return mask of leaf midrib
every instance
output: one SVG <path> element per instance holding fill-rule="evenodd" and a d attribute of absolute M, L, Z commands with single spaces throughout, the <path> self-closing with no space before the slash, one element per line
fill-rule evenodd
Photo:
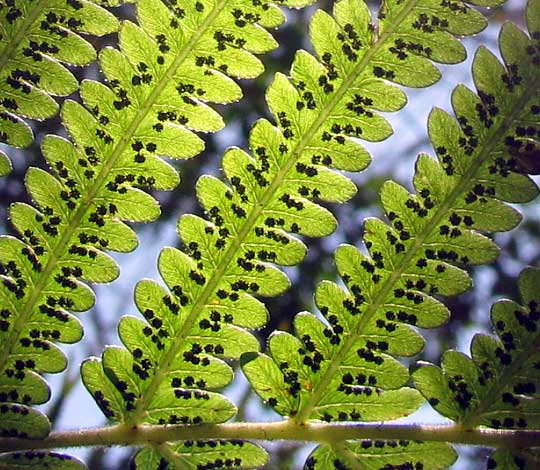
<path fill-rule="evenodd" d="M 356 79 L 370 63 L 372 59 L 384 45 L 394 29 L 401 25 L 402 21 L 416 5 L 419 0 L 409 0 L 395 22 L 379 36 L 378 40 L 372 44 L 361 60 L 344 80 L 334 95 L 322 109 L 317 118 L 311 125 L 303 137 L 293 149 L 289 157 L 260 198 L 254 205 L 247 218 L 245 223 L 239 231 L 201 292 L 175 338 L 172 345 L 163 358 L 155 367 L 156 372 L 129 421 L 132 425 L 138 423 L 146 409 L 149 405 L 161 382 L 166 376 L 174 360 L 193 326 L 218 286 L 227 269 L 246 238 L 272 198 L 277 189 L 281 186 L 290 170 L 344 95 L 351 87 Z"/>
<path fill-rule="evenodd" d="M 131 139 L 162 92 L 177 70 L 188 56 L 227 3 L 227 0 L 220 0 L 201 24 L 201 27 L 197 30 L 166 71 L 160 80 L 156 82 L 156 86 L 139 109 L 117 145 L 102 167 L 93 184 L 86 195 L 82 197 L 81 202 L 74 215 L 54 249 L 49 254 L 48 260 L 37 283 L 33 287 L 30 297 L 19 315 L 11 332 L 0 351 L 0 373 L 2 372 L 11 353 L 13 347 L 22 330 L 32 314 L 35 306 L 48 282 L 50 277 L 58 262 L 65 254 L 66 249 L 86 213 L 103 186 L 110 172 L 128 145 Z"/>
<path fill-rule="evenodd" d="M 521 97 L 514 101 L 514 106 L 505 118 L 501 120 L 500 125 L 492 128 L 485 138 L 487 144 L 463 174 L 461 179 L 425 226 L 423 232 L 416 237 L 413 244 L 407 251 L 400 262 L 396 264 L 390 277 L 382 284 L 378 294 L 374 296 L 372 302 L 364 313 L 353 331 L 323 375 L 305 408 L 299 411 L 295 419 L 300 423 L 308 418 L 335 374 L 344 358 L 357 341 L 358 337 L 377 311 L 385 305 L 384 301 L 404 273 L 415 256 L 420 250 L 433 231 L 448 213 L 456 200 L 467 188 L 469 181 L 473 178 L 480 167 L 490 155 L 492 150 L 500 143 L 500 139 L 510 127 L 514 119 L 519 113 L 530 98 L 527 90 L 536 89 L 540 84 L 540 78 L 536 78 L 524 91 Z"/>

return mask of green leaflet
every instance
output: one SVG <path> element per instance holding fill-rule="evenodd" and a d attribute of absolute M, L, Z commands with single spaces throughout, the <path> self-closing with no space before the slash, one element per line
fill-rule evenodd
<path fill-rule="evenodd" d="M 0 177 L 5 176 L 11 172 L 12 168 L 11 162 L 10 161 L 8 157 L 5 153 L 0 151 Z"/>
<path fill-rule="evenodd" d="M 82 377 L 83 383 L 89 391 L 99 407 L 105 416 L 110 419 L 119 420 L 122 416 L 124 412 L 124 402 L 122 394 L 106 376 L 100 360 L 96 358 L 89 358 L 83 363 L 84 371 Z"/>
<path fill-rule="evenodd" d="M 267 456 L 265 451 L 257 445 L 237 440 L 226 441 L 220 440 L 212 440 L 206 441 L 198 440 L 196 441 L 185 441 L 179 444 L 162 446 L 157 450 L 145 449 L 138 453 L 134 460 L 136 467 L 142 469 L 159 468 L 163 465 L 169 464 L 173 468 L 179 470 L 194 470 L 202 468 L 257 468 L 267 463 Z M 167 454 L 167 459 L 163 458 L 163 454 Z"/>
<path fill-rule="evenodd" d="M 494 451 L 488 460 L 486 468 L 489 470 L 493 469 L 504 470 L 533 470 L 537 468 L 540 462 L 540 456 L 537 448 L 528 450 L 510 451 L 501 449 Z"/>
<path fill-rule="evenodd" d="M 519 288 L 522 299 L 522 306 L 507 299 L 496 302 L 491 310 L 491 318 L 497 337 L 477 334 L 470 345 L 472 358 L 455 351 L 448 351 L 443 355 L 440 368 L 434 365 L 425 363 L 414 373 L 414 379 L 417 387 L 435 409 L 445 416 L 461 423 L 464 427 L 484 426 L 500 429 L 537 429 L 540 424 L 537 411 L 540 400 L 538 381 L 540 377 L 540 299 L 537 294 L 540 281 L 540 270 L 528 267 L 519 276 Z M 494 453 L 487 468 L 534 468 L 531 457 L 520 457 L 524 466 L 514 467 L 506 452 Z"/>
<path fill-rule="evenodd" d="M 346 470 L 353 469 L 372 470 L 401 468 L 408 469 L 422 469 L 439 470 L 448 469 L 456 460 L 456 453 L 450 446 L 444 443 L 424 442 L 401 440 L 369 440 L 365 439 L 357 442 L 347 442 L 338 444 L 333 448 L 325 445 L 317 448 L 308 458 L 305 463 L 304 470 Z"/>
<path fill-rule="evenodd" d="M 53 116 L 57 112 L 58 106 L 52 96 L 65 96 L 75 91 L 78 85 L 76 78 L 63 64 L 83 66 L 92 62 L 96 55 L 93 47 L 89 42 L 81 37 L 80 33 L 100 36 L 117 30 L 118 22 L 113 15 L 94 3 L 86 0 L 67 1 L 63 0 L 39 0 L 31 2 L 20 0 L 7 2 L 0 6 L 0 141 L 14 146 L 23 147 L 29 145 L 33 138 L 33 133 L 25 118 L 40 120 Z"/>
<path fill-rule="evenodd" d="M 302 261 L 306 248 L 294 234 L 321 237 L 335 230 L 336 221 L 329 211 L 318 204 L 318 200 L 340 202 L 350 199 L 356 190 L 353 184 L 336 170 L 363 170 L 369 162 L 369 155 L 360 145 L 357 137 L 372 141 L 383 140 L 391 134 L 391 127 L 376 111 L 397 111 L 406 103 L 405 95 L 387 80 L 411 86 L 426 86 L 438 80 L 438 72 L 423 54 L 437 61 L 451 63 L 464 59 L 464 51 L 447 31 L 471 35 L 486 26 L 481 15 L 463 6 L 459 15 L 449 7 L 413 0 L 392 6 L 398 16 L 381 20 L 384 36 L 374 35 L 369 12 L 363 1 L 343 0 L 335 5 L 334 18 L 320 11 L 315 14 L 310 32 L 319 60 L 302 50 L 295 56 L 290 79 L 278 73 L 267 92 L 267 101 L 277 125 L 261 119 L 253 126 L 249 140 L 250 154 L 238 148 L 229 149 L 223 157 L 223 167 L 228 183 L 209 176 L 202 177 L 197 184 L 197 194 L 208 220 L 190 215 L 180 218 L 179 230 L 184 250 L 164 249 L 159 262 L 160 272 L 168 288 L 168 293 L 147 280 L 138 284 L 136 296 L 138 306 L 148 323 L 139 323 L 137 337 L 146 337 L 147 349 L 136 352 L 129 339 L 122 339 L 134 358 L 123 369 L 120 387 L 112 378 L 115 389 L 125 395 L 124 386 L 131 387 L 120 417 L 115 413 L 113 419 L 132 424 L 148 422 L 148 413 L 154 401 L 171 391 L 170 371 L 176 367 L 191 374 L 210 364 L 212 355 L 237 358 L 244 352 L 258 350 L 258 343 L 239 327 L 255 328 L 263 325 L 267 311 L 252 295 L 275 296 L 287 289 L 289 281 L 273 264 L 294 265 Z M 366 392 L 361 410 L 365 416 L 394 417 L 408 414 L 421 404 L 419 393 L 403 387 L 409 374 L 389 355 L 386 362 L 392 371 L 399 369 L 398 384 L 369 398 Z M 100 385 L 96 379 L 88 389 L 112 404 L 118 395 L 115 390 L 109 398 L 110 383 Z M 427 7 L 444 20 L 433 26 L 431 33 L 421 26 Z M 413 354 L 422 347 L 422 339 L 411 330 L 402 329 L 401 344 L 412 339 Z M 121 57 L 117 53 L 106 57 L 106 64 L 120 81 Z M 326 416 L 323 407 L 333 410 L 348 400 L 330 395 L 316 416 Z M 164 422 L 178 422 L 179 417 L 191 422 L 191 417 L 171 409 L 169 417 L 161 416 Z M 354 416 L 358 413 L 355 400 L 350 400 L 346 410 Z M 239 302 L 254 309 L 251 323 Z M 227 61 L 228 69 L 241 66 L 242 60 Z M 457 26 L 456 16 L 467 15 L 465 25 Z M 377 413 L 367 405 L 378 400 L 381 405 Z M 449 270 L 449 276 L 464 278 L 460 270 Z M 214 126 L 213 115 L 208 114 L 203 123 Z M 223 330 L 225 339 L 239 338 L 222 344 L 218 338 Z M 130 50 L 144 51 L 144 44 L 136 44 Z M 214 422 L 214 417 L 201 416 L 203 422 Z M 205 390 L 190 380 L 192 389 Z M 96 365 L 93 361 L 88 363 L 94 375 Z M 365 363 L 351 366 L 370 369 Z M 412 42 L 400 42 L 406 35 Z M 208 57 L 198 61 L 207 65 Z M 140 41 L 143 35 L 132 33 Z M 410 407 L 401 406 L 407 400 Z"/>
<path fill-rule="evenodd" d="M 0 455 L 0 470 L 39 470 L 51 468 L 59 470 L 83 470 L 87 468 L 85 464 L 78 459 L 71 456 L 56 452 L 34 451 L 28 451 L 24 452 L 16 452 Z"/>
<path fill-rule="evenodd" d="M 53 342 L 76 342 L 82 337 L 81 326 L 68 311 L 86 311 L 95 301 L 88 283 L 113 281 L 118 275 L 118 265 L 104 250 L 130 252 L 137 246 L 137 237 L 125 221 L 148 222 L 160 216 L 159 204 L 144 189 L 173 189 L 179 182 L 178 171 L 159 157 L 192 158 L 203 150 L 203 142 L 194 132 L 215 132 L 223 126 L 222 117 L 208 105 L 212 103 L 228 103 L 241 98 L 241 90 L 232 78 L 252 78 L 262 73 L 262 63 L 252 54 L 265 52 L 278 45 L 266 29 L 277 27 L 284 19 L 283 13 L 273 4 L 265 2 L 248 3 L 238 0 L 201 1 L 181 7 L 157 0 L 139 0 L 136 5 L 138 25 L 125 20 L 119 31 L 119 49 L 106 48 L 99 54 L 99 63 L 108 84 L 85 79 L 80 86 L 81 103 L 67 99 L 62 108 L 61 117 L 70 139 L 49 135 L 43 139 L 42 150 L 52 173 L 31 167 L 24 181 L 35 206 L 15 203 L 10 209 L 11 220 L 21 239 L 6 236 L 0 238 L 1 277 L 0 294 L 0 386 L 5 392 L 0 398 L 1 402 L 41 403 L 49 396 L 46 384 L 35 379 L 34 373 L 58 372 L 64 369 L 67 360 Z M 95 57 L 86 42 L 66 30 L 67 35 L 61 47 L 58 39 L 51 39 L 50 47 L 60 47 L 55 61 L 45 53 L 33 52 L 28 64 L 39 63 L 43 70 L 28 66 L 32 73 L 40 73 L 40 89 L 32 77 L 5 78 L 9 81 L 22 79 L 30 82 L 16 87 L 20 114 L 32 118 L 44 118 L 56 110 L 48 93 L 69 94 L 77 84 L 69 85 L 68 74 L 59 61 L 78 64 Z M 84 21 L 86 28 L 77 23 L 75 29 L 91 33 L 107 33 L 116 22 L 112 16 L 93 3 L 68 0 L 68 8 L 76 11 L 74 19 L 55 15 L 51 2 L 39 1 L 19 18 L 26 23 L 18 29 L 7 20 L 9 32 L 2 31 L 2 38 L 27 47 L 21 35 L 31 27 L 30 18 L 43 28 L 43 14 L 47 23 Z M 254 339 L 236 327 L 229 327 L 222 345 L 216 335 L 194 332 L 194 339 L 208 348 L 218 344 L 226 358 L 230 354 L 238 356 L 244 347 L 253 348 Z M 233 406 L 219 396 L 208 394 L 212 419 L 227 420 L 233 413 Z M 279 287 L 288 282 L 278 270 L 269 267 L 262 279 Z M 261 316 L 248 318 L 243 310 L 238 313 L 239 323 L 257 327 L 263 324 L 266 313 L 260 306 Z M 21 130 L 27 125 L 5 114 L 7 122 Z M 157 423 L 167 401 L 150 414 Z M 107 355 L 123 359 L 125 368 L 132 364 L 114 349 Z M 107 375 L 119 380 L 123 372 L 111 367 Z M 258 306 L 258 301 L 247 299 L 239 308 Z M 222 373 L 228 367 L 218 359 L 212 359 Z M 18 7 L 14 4 L 3 11 L 12 16 Z M 111 406 L 116 417 L 127 410 Z M 7 171 L 7 161 L 2 157 L 2 172 Z M 5 66 L 2 73 L 11 74 L 11 67 Z M 11 378 L 14 374 L 20 379 L 16 384 Z M 0 59 L 7 61 L 12 56 L 4 55 Z M 23 141 L 9 141 L 22 146 Z"/>
<path fill-rule="evenodd" d="M 0 415 L 2 418 L 0 421 L 0 434 L 3 437 L 17 437 L 27 439 L 37 439 L 45 437 L 48 433 L 50 428 L 50 424 L 47 418 L 40 412 L 28 406 L 14 403 L 3 403 L 0 407 Z"/>

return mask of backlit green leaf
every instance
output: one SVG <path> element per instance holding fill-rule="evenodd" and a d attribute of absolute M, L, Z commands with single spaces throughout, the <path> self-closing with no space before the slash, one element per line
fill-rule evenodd
<path fill-rule="evenodd" d="M 74 457 L 56 452 L 42 451 L 28 451 L 24 452 L 16 452 L 0 455 L 0 470 L 41 470 L 45 469 L 68 470 L 82 470 L 87 469 L 86 465 L 81 461 Z"/>
<path fill-rule="evenodd" d="M 156 421 L 172 424 L 194 422 L 194 416 L 171 399 L 175 390 L 189 390 L 189 394 L 207 394 L 204 367 L 221 367 L 222 357 L 242 358 L 243 367 L 257 384 L 259 394 L 281 412 L 300 419 L 372 420 L 396 418 L 410 414 L 424 401 L 416 390 L 407 387 L 409 371 L 392 356 L 412 356 L 421 350 L 425 340 L 409 325 L 432 327 L 442 325 L 449 315 L 445 307 L 429 294 L 457 294 L 471 286 L 465 270 L 444 261 L 430 260 L 428 269 L 413 265 L 400 273 L 399 285 L 380 296 L 376 283 L 392 276 L 394 246 L 381 231 L 368 229 L 368 242 L 388 253 L 388 265 L 371 264 L 370 258 L 343 246 L 337 257 L 339 269 L 351 292 L 344 292 L 341 304 L 322 291 L 316 298 L 326 320 L 300 313 L 295 323 L 297 337 L 282 332 L 272 336 L 269 355 L 257 354 L 259 344 L 241 327 L 256 328 L 264 325 L 266 310 L 254 296 L 277 296 L 288 288 L 288 278 L 273 265 L 292 266 L 300 262 L 307 251 L 299 236 L 318 237 L 329 235 L 336 227 L 335 218 L 319 201 L 345 202 L 357 191 L 340 170 L 364 170 L 371 158 L 359 142 L 385 140 L 393 131 L 379 111 L 398 111 L 406 102 L 405 94 L 389 82 L 415 87 L 431 85 L 440 77 L 432 62 L 454 63 L 465 59 L 465 51 L 453 34 L 475 34 L 487 25 L 483 16 L 459 1 L 459 12 L 453 4 L 409 0 L 384 5 L 377 35 L 368 9 L 360 0 L 337 1 L 332 16 L 320 10 L 315 13 L 309 30 L 316 56 L 300 50 L 294 57 L 290 78 L 277 72 L 265 95 L 275 124 L 263 119 L 254 124 L 249 137 L 249 153 L 236 147 L 226 151 L 222 161 L 226 182 L 212 176 L 202 176 L 195 188 L 205 216 L 183 215 L 178 223 L 182 247 L 162 249 L 158 266 L 166 288 L 147 280 L 138 283 L 135 298 L 145 322 L 126 317 L 119 324 L 125 353 L 108 347 L 102 362 L 109 383 L 102 388 L 105 394 L 112 383 L 116 390 L 108 402 L 120 393 L 124 400 L 122 416 L 113 415 L 113 420 L 135 425 Z M 102 61 L 106 75 L 124 85 L 129 101 L 136 98 L 125 75 L 130 54 L 132 68 L 152 46 L 141 30 L 159 33 L 168 25 L 159 9 L 145 15 L 139 30 L 131 27 L 122 29 L 123 53 L 104 51 Z M 195 66 L 223 69 L 234 76 L 242 72 L 252 60 L 241 51 L 224 49 L 230 55 L 195 57 Z M 395 208 L 403 212 L 411 196 L 404 189 L 389 185 L 384 197 L 389 212 Z M 476 257 L 476 263 L 496 254 L 494 244 L 476 232 L 466 238 L 468 244 L 476 243 L 490 253 Z M 203 108 L 201 123 L 188 120 L 183 126 L 204 131 L 218 124 Z M 408 246 L 414 243 L 413 233 L 426 231 L 424 221 L 411 216 Z M 201 408 L 198 422 L 221 422 L 226 417 Z M 371 283 L 363 299 L 354 284 Z M 191 106 L 200 106 L 201 95 L 189 95 Z M 174 462 L 174 455 L 163 449 L 160 458 Z M 362 264 L 349 274 L 351 257 Z M 179 42 L 183 30 L 167 33 Z M 426 9 L 436 19 L 425 25 Z M 207 2 L 198 3 L 199 13 L 208 10 Z M 154 413 L 156 401 L 168 409 Z M 375 303 L 364 315 L 362 303 Z M 174 51 L 175 43 L 167 36 L 167 47 Z M 82 126 L 76 125 L 73 131 L 84 132 Z M 230 99 L 226 85 L 223 99 Z M 198 86 L 190 81 L 185 90 Z M 330 316 L 330 305 L 338 312 Z M 144 346 L 137 349 L 135 338 Z M 456 250 L 466 250 L 456 242 Z"/>
<path fill-rule="evenodd" d="M 17 202 L 10 209 L 11 221 L 19 238 L 7 236 L 0 237 L 0 316 L 0 387 L 7 389 L 0 402 L 42 403 L 48 396 L 48 389 L 31 374 L 59 372 L 66 367 L 66 358 L 54 342 L 76 343 L 82 336 L 82 328 L 69 311 L 85 311 L 94 305 L 94 296 L 87 284 L 111 282 L 119 275 L 117 263 L 104 251 L 132 252 L 137 246 L 137 236 L 125 222 L 150 222 L 160 215 L 159 205 L 150 191 L 175 188 L 180 180 L 177 170 L 160 157 L 184 159 L 198 155 L 205 146 L 197 132 L 215 132 L 223 127 L 223 119 L 210 105 L 237 101 L 243 93 L 233 78 L 256 78 L 263 70 L 262 62 L 254 56 L 278 46 L 268 30 L 282 23 L 285 15 L 272 2 L 236 0 L 203 0 L 184 6 L 158 0 L 138 0 L 131 20 L 121 22 L 117 47 L 106 47 L 99 52 L 99 65 L 104 81 L 84 79 L 80 86 L 80 98 L 66 99 L 60 113 L 68 138 L 50 135 L 43 138 L 41 147 L 50 171 L 34 168 L 27 171 L 25 181 L 33 206 Z M 120 2 L 93 2 L 86 0 L 16 1 L 0 6 L 0 125 L 0 140 L 13 145 L 29 145 L 32 137 L 30 127 L 22 118 L 43 119 L 55 113 L 58 105 L 50 95 L 68 95 L 78 87 L 77 79 L 61 64 L 82 65 L 95 60 L 94 48 L 77 33 L 102 35 L 118 28 L 116 17 L 98 5 L 117 6 Z M 101 382 L 105 377 L 138 390 L 139 384 L 128 379 L 134 368 L 132 357 L 111 347 L 106 354 L 106 374 L 99 374 L 94 358 L 85 367 L 85 382 L 107 417 L 121 417 L 131 412 L 127 388 L 118 395 Z M 222 343 L 211 327 L 191 330 L 193 344 L 200 344 L 219 357 L 236 357 L 247 348 L 257 348 L 257 340 L 233 325 L 225 327 Z M 239 326 L 262 327 L 267 313 L 258 301 L 243 294 L 241 303 L 223 316 L 238 315 Z M 288 278 L 270 265 L 265 272 L 241 278 L 250 285 L 265 282 L 267 295 L 276 295 L 288 286 Z M 226 420 L 234 414 L 234 407 L 225 398 L 209 393 L 210 401 L 206 413 L 208 420 Z M 183 274 L 199 276 L 198 268 L 189 264 L 171 268 L 181 258 L 166 252 L 160 267 L 165 276 Z M 147 412 L 153 422 L 175 413 L 166 411 L 171 396 L 164 394 L 146 403 L 158 412 Z M 149 335 L 157 347 L 174 332 L 170 324 Z M 213 356 L 211 371 L 229 379 L 229 365 Z M 224 379 L 212 380 L 208 372 L 199 374 L 215 387 L 224 385 Z M 0 174 L 9 171 L 7 160 L 2 156 Z M 246 315 L 245 307 L 258 308 L 258 314 Z M 12 384 L 12 374 L 22 375 L 20 384 Z M 217 315 L 209 307 L 204 316 Z M 152 304 L 163 303 L 163 295 Z M 199 415 L 189 412 L 194 421 Z"/>
<path fill-rule="evenodd" d="M 540 270 L 529 268 L 520 273 L 519 288 L 523 301 L 522 306 L 507 299 L 499 301 L 492 307 L 491 318 L 497 337 L 476 334 L 471 345 L 472 358 L 455 351 L 446 352 L 441 361 L 441 368 L 430 364 L 425 364 L 413 374 L 415 381 L 420 391 L 440 413 L 465 425 L 480 425 L 495 428 L 520 429 L 537 428 L 540 422 L 536 411 L 540 400 L 537 382 L 540 375 L 540 355 L 538 346 L 540 342 L 539 324 L 540 316 L 538 289 L 540 282 Z"/>
<path fill-rule="evenodd" d="M 112 14 L 101 7 L 87 0 L 66 1 L 62 0 L 33 1 L 16 0 L 1 5 L 0 14 L 0 142 L 19 147 L 29 146 L 33 138 L 30 126 L 25 122 L 24 118 L 42 120 L 52 116 L 57 112 L 58 106 L 52 96 L 65 96 L 75 91 L 78 85 L 75 77 L 66 65 L 87 65 L 95 59 L 96 54 L 92 45 L 79 34 L 88 34 L 100 36 L 113 32 L 118 28 L 118 21 Z"/>
<path fill-rule="evenodd" d="M 3 437 L 15 437 L 27 439 L 40 439 L 45 437 L 49 433 L 50 427 L 50 423 L 46 416 L 34 409 L 24 405 L 13 403 L 3 403 L 0 408 L 0 435 Z"/>
<path fill-rule="evenodd" d="M 258 468 L 267 462 L 267 456 L 265 451 L 257 445 L 237 440 L 230 441 L 216 440 L 185 441 L 175 445 L 169 444 L 153 450 L 145 449 L 139 452 L 134 460 L 135 468 L 143 470 L 151 468 L 158 468 L 168 462 L 176 469 L 197 470 L 203 468 Z"/>
<path fill-rule="evenodd" d="M 365 470 L 394 469 L 402 468 L 440 470 L 449 469 L 456 459 L 456 455 L 451 447 L 443 443 L 410 441 L 406 440 L 369 440 L 365 439 L 357 442 L 347 442 L 337 445 L 333 448 L 328 446 L 320 446 L 309 456 L 303 470 L 325 470 L 361 468 Z"/>

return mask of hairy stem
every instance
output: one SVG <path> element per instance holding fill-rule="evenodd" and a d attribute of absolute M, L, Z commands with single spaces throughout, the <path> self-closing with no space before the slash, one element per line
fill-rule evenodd
<path fill-rule="evenodd" d="M 421 424 L 343 423 L 327 423 L 315 422 L 300 424 L 292 420 L 274 422 L 256 422 L 192 425 L 143 425 L 135 427 L 120 425 L 98 428 L 89 428 L 71 431 L 54 432 L 44 439 L 32 440 L 9 438 L 0 438 L 0 452 L 75 447 L 126 445 L 135 446 L 149 445 L 158 446 L 165 442 L 200 439 L 288 440 L 334 444 L 351 439 L 401 439 L 422 441 L 445 442 L 508 449 L 519 449 L 540 446 L 540 430 L 497 430 L 486 428 L 467 429 L 455 424 L 425 425 Z"/>

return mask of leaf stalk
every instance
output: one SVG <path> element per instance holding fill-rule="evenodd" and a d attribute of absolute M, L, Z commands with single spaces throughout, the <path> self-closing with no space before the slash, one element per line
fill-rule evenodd
<path fill-rule="evenodd" d="M 525 448 L 540 447 L 540 430 L 527 430 L 493 429 L 480 427 L 468 428 L 454 424 L 438 424 L 434 425 L 418 424 L 350 423 L 334 423 L 312 422 L 301 424 L 289 420 L 274 422 L 255 422 L 191 425 L 147 425 L 135 426 L 119 425 L 97 428 L 90 428 L 68 431 L 54 432 L 44 439 L 30 440 L 11 438 L 0 438 L 0 452 L 75 447 L 129 445 L 127 446 L 159 445 L 166 442 L 183 440 L 236 439 L 261 440 L 287 440 L 335 444 L 346 440 L 371 439 L 400 439 L 420 441 L 445 442 L 513 450 Z"/>

